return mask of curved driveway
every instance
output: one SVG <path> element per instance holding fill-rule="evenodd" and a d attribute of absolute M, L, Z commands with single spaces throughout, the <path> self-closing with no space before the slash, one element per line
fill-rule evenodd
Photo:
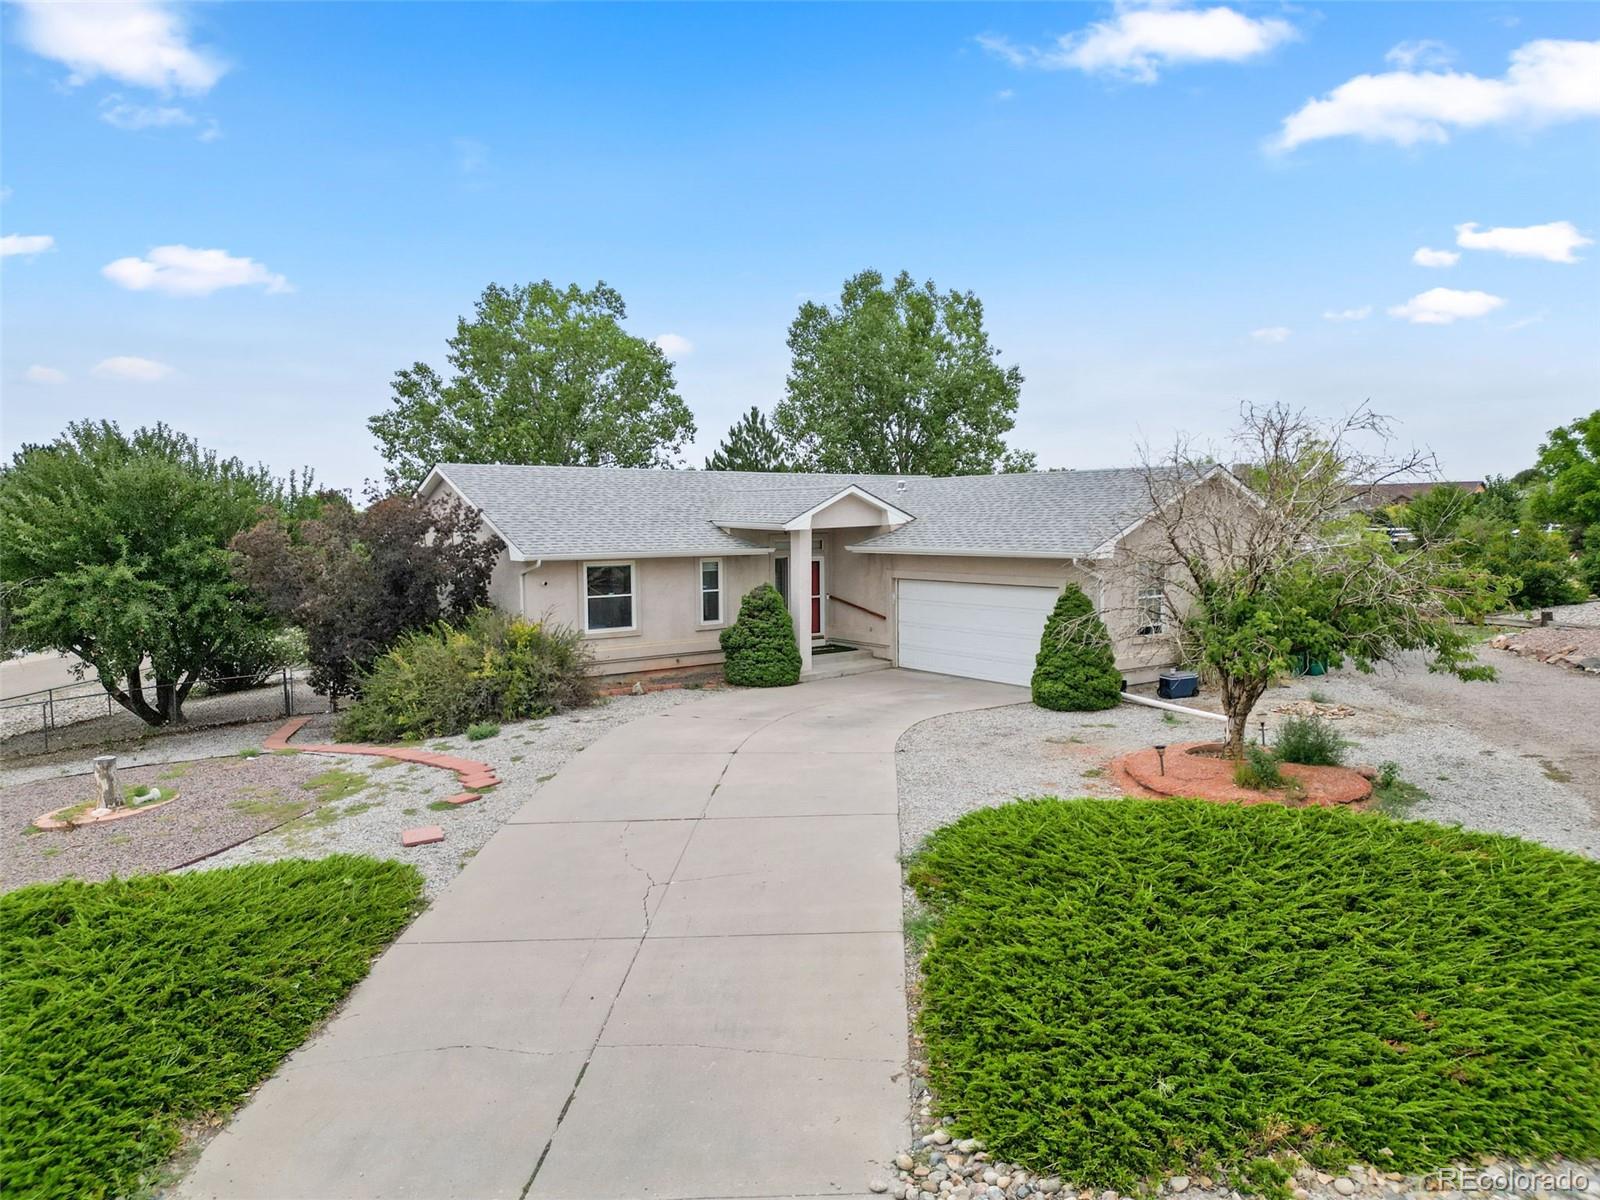
<path fill-rule="evenodd" d="M 1024 701 L 1024 689 L 889 669 L 769 691 L 735 691 L 622 726 L 574 757 L 481 851 L 445 893 L 385 955 L 326 1030 L 298 1050 L 206 1151 L 180 1191 L 190 1197 L 663 1198 L 757 1197 L 861 1194 L 877 1163 L 908 1138 L 895 742 L 907 727 L 937 714 Z"/>

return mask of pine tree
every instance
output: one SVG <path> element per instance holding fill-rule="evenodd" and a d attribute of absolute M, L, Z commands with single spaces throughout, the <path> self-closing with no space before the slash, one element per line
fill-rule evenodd
<path fill-rule="evenodd" d="M 706 470 L 729 471 L 782 472 L 795 469 L 788 458 L 784 445 L 759 408 L 753 407 L 733 425 L 721 444 L 706 460 Z"/>
<path fill-rule="evenodd" d="M 1119 703 L 1123 679 L 1116 668 L 1112 643 L 1104 622 L 1095 614 L 1091 603 L 1080 587 L 1066 585 L 1045 627 L 1032 679 L 1032 696 L 1038 706 L 1061 711 L 1089 711 L 1113 708 Z"/>

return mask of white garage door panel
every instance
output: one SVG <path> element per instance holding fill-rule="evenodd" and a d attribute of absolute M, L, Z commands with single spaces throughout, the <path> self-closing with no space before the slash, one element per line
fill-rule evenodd
<path fill-rule="evenodd" d="M 897 593 L 898 661 L 901 667 L 1022 685 L 1029 683 L 1046 619 L 1060 594 L 1053 588 L 901 579 Z"/>

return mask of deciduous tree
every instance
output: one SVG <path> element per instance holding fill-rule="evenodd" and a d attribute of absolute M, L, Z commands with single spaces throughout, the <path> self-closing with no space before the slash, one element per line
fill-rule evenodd
<path fill-rule="evenodd" d="M 261 507 L 281 502 L 284 493 L 264 468 L 248 468 L 238 458 L 223 459 L 163 424 L 125 434 L 112 422 L 79 422 L 50 444 L 24 446 L 0 475 L 0 581 L 4 587 L 8 645 L 15 649 L 68 652 L 82 659 L 117 703 L 153 727 L 183 720 L 183 704 L 208 666 L 246 656 L 276 622 L 232 576 L 229 539 L 257 519 Z"/>
<path fill-rule="evenodd" d="M 1002 367 L 983 326 L 983 303 L 972 292 L 940 292 L 931 280 L 919 286 L 904 271 L 888 284 L 879 272 L 868 269 L 845 282 L 838 305 L 803 303 L 788 333 L 792 362 L 785 396 L 776 409 L 773 423 L 804 469 L 841 472 L 948 475 L 1032 469 L 1033 454 L 1008 450 L 1004 439 L 1014 426 L 1023 375 L 1016 366 Z"/>
<path fill-rule="evenodd" d="M 671 363 L 657 346 L 624 330 L 625 307 L 620 294 L 602 282 L 587 291 L 573 284 L 561 289 L 547 281 L 508 288 L 490 284 L 476 304 L 473 319 L 461 318 L 448 345 L 449 378 L 422 361 L 396 373 L 391 407 L 367 422 L 389 464 L 385 475 L 391 490 L 414 490 L 436 463 L 469 462 L 643 467 L 672 466 L 695 429 L 691 414 L 677 392 Z"/>

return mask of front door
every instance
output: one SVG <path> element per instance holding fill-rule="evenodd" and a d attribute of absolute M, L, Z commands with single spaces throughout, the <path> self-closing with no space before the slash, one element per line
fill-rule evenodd
<path fill-rule="evenodd" d="M 820 637 L 824 636 L 823 619 L 823 560 L 814 558 L 811 562 L 810 589 L 811 621 L 811 632 L 813 637 Z"/>

